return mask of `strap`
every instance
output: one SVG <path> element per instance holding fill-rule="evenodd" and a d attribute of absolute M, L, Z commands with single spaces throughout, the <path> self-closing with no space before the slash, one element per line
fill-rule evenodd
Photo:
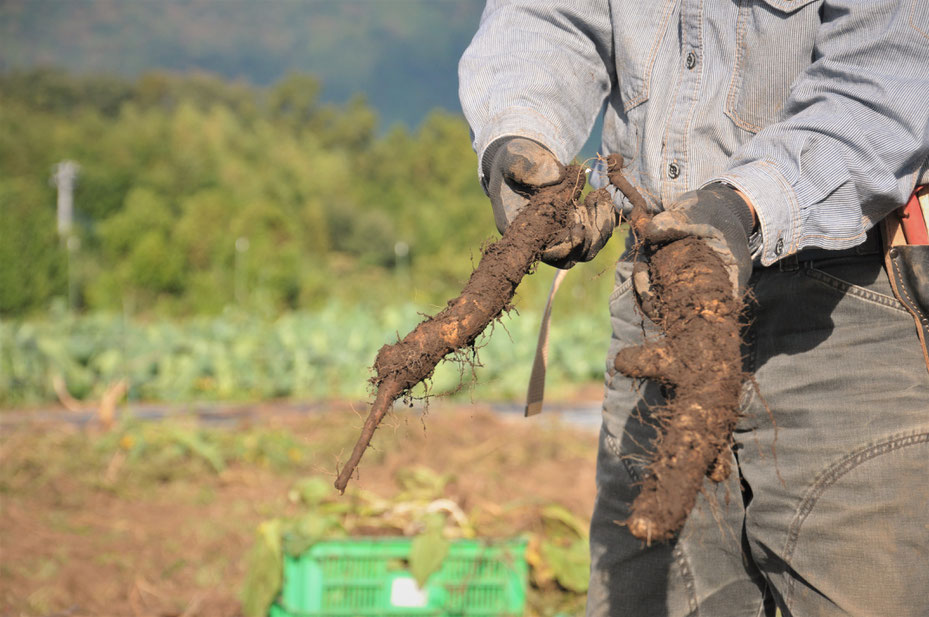
<path fill-rule="evenodd" d="M 921 267 L 925 270 L 925 264 L 929 264 L 929 256 L 924 252 L 920 256 L 914 251 L 929 251 L 929 245 L 904 245 L 897 247 L 893 247 L 888 251 L 885 264 L 888 269 L 893 290 L 897 298 L 911 314 L 914 318 L 927 370 L 929 370 L 929 317 L 921 305 L 911 276 L 915 273 L 912 269 L 912 262 L 921 263 Z"/>
<path fill-rule="evenodd" d="M 539 414 L 542 410 L 542 405 L 544 397 L 545 378 L 548 356 L 548 340 L 550 321 L 554 297 L 561 283 L 567 274 L 568 270 L 557 269 L 555 273 L 540 327 L 536 351 L 528 387 L 525 415 L 527 417 Z"/>
<path fill-rule="evenodd" d="M 925 187 L 919 187 L 906 207 L 893 211 L 880 223 L 883 235 L 885 267 L 895 296 L 913 316 L 927 369 L 929 371 L 929 317 L 910 292 L 911 282 L 905 274 L 906 251 L 929 250 L 925 245 L 908 243 L 906 232 L 908 227 L 911 235 L 915 236 L 912 223 L 927 210 L 922 207 L 929 206 L 929 190 Z M 922 223 L 920 240 L 925 240 L 926 218 Z M 904 224 L 909 221 L 910 226 Z M 907 217 L 913 220 L 906 221 Z"/>

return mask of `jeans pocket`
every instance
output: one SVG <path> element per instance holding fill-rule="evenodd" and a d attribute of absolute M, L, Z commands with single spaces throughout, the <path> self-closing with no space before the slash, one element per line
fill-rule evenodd
<path fill-rule="evenodd" d="M 887 275 L 882 263 L 872 259 L 870 263 L 864 264 L 849 262 L 845 262 L 812 266 L 804 271 L 809 278 L 826 287 L 833 290 L 839 295 L 856 299 L 888 308 L 901 313 L 907 313 L 905 308 L 894 295 Z"/>
<path fill-rule="evenodd" d="M 917 413 L 901 420 L 917 428 L 857 448 L 822 470 L 803 495 L 789 526 L 782 556 L 786 572 L 791 574 L 782 590 L 786 605 L 797 615 L 833 614 L 835 598 L 828 598 L 829 591 L 842 590 L 841 598 L 855 614 L 912 616 L 925 615 L 925 590 L 929 580 L 929 570 L 925 567 L 929 538 L 926 532 L 926 513 L 929 506 L 929 493 L 924 475 L 929 446 L 929 432 Z M 871 542 L 849 541 L 866 538 Z M 881 581 L 878 589 L 872 584 Z"/>
<path fill-rule="evenodd" d="M 746 0 L 740 3 L 737 27 L 736 56 L 735 64 L 727 95 L 725 113 L 737 126 L 752 133 L 777 120 L 789 95 L 792 83 L 812 61 L 816 34 L 820 24 L 819 5 L 822 0 Z"/>
<path fill-rule="evenodd" d="M 629 414 L 634 412 L 644 416 L 648 415 L 648 409 L 662 401 L 660 389 L 657 385 L 651 382 L 640 383 L 617 372 L 614 367 L 614 360 L 620 349 L 642 344 L 647 336 L 653 337 L 659 332 L 653 323 L 642 316 L 636 305 L 636 299 L 632 283 L 633 262 L 619 261 L 616 267 L 616 285 L 610 297 L 610 307 L 612 334 L 606 361 L 606 388 L 604 404 L 604 423 L 614 435 L 623 435 Z"/>
<path fill-rule="evenodd" d="M 616 266 L 615 279 L 615 285 L 609 299 L 609 305 L 612 329 L 612 339 L 610 349 L 609 365 L 612 366 L 612 359 L 622 347 L 641 343 L 644 324 L 641 314 L 637 309 L 632 277 L 633 262 L 619 261 Z"/>

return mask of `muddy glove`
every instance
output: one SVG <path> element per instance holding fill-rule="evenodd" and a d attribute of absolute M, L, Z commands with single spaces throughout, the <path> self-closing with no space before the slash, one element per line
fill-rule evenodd
<path fill-rule="evenodd" d="M 526 138 L 512 137 L 495 140 L 486 150 L 483 159 L 484 173 L 497 227 L 501 234 L 527 202 L 529 197 L 536 189 L 558 183 L 564 178 L 565 169 L 552 152 L 537 142 Z M 580 202 L 574 213 L 574 221 L 542 256 L 542 261 L 555 267 L 567 269 L 579 262 L 591 260 L 606 243 L 612 234 L 617 216 L 611 200 L 600 200 L 586 206 Z"/>
<path fill-rule="evenodd" d="M 735 189 L 722 184 L 713 183 L 702 189 L 683 194 L 664 211 L 655 216 L 645 227 L 645 242 L 652 245 L 666 244 L 690 236 L 702 237 L 722 260 L 730 279 L 735 297 L 740 298 L 745 293 L 752 268 L 748 239 L 753 229 L 754 218 L 750 208 Z M 656 319 L 647 263 L 641 261 L 636 263 L 633 276 L 633 283 L 643 311 L 652 321 Z"/>

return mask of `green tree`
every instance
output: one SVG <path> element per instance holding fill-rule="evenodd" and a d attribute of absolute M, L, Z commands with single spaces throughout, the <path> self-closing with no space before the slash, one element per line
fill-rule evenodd
<path fill-rule="evenodd" d="M 54 297 L 67 297 L 67 256 L 58 239 L 53 197 L 50 193 L 24 183 L 0 180 L 0 314 L 7 315 L 22 314 L 35 309 L 47 307 Z"/>

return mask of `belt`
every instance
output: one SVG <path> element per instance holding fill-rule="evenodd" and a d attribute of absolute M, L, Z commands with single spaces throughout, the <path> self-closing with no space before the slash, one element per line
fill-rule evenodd
<path fill-rule="evenodd" d="M 781 259 L 769 267 L 784 270 L 798 269 L 800 263 L 829 260 L 839 258 L 848 257 L 881 256 L 883 251 L 879 228 L 875 226 L 867 232 L 864 242 L 851 248 L 838 250 L 831 250 L 819 248 L 812 248 L 804 249 Z M 755 267 L 761 267 L 756 263 Z"/>

